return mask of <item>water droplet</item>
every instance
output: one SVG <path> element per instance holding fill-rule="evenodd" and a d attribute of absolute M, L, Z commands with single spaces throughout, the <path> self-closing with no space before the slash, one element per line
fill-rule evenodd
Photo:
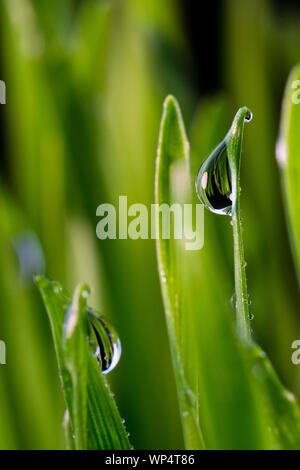
<path fill-rule="evenodd" d="M 250 321 L 254 319 L 254 314 L 253 313 L 249 313 L 248 316 L 248 317 Z"/>
<path fill-rule="evenodd" d="M 239 162 L 235 160 L 240 159 L 240 154 L 232 150 L 233 154 L 229 160 L 228 153 L 228 149 L 238 148 L 237 140 L 241 146 L 241 142 L 243 131 L 243 122 L 252 120 L 252 114 L 248 108 L 244 107 L 238 110 L 229 131 L 225 137 L 202 164 L 198 173 L 196 181 L 196 191 L 199 198 L 203 205 L 209 210 L 216 214 L 227 215 L 231 216 L 235 206 L 237 194 L 241 190 L 238 186 L 238 180 Z M 235 184 L 232 184 L 232 171 L 235 170 Z"/>
<path fill-rule="evenodd" d="M 230 301 L 233 308 L 236 309 L 236 294 L 234 293 L 231 298 Z"/>
<path fill-rule="evenodd" d="M 118 364 L 121 354 L 121 342 L 115 329 L 105 320 L 90 309 L 88 309 L 88 333 L 89 341 L 93 355 L 96 357 L 103 374 L 109 373 Z"/>
<path fill-rule="evenodd" d="M 250 111 L 249 109 L 244 119 L 247 123 L 248 122 L 252 120 L 252 113 Z"/>
<path fill-rule="evenodd" d="M 231 172 L 228 159 L 226 143 L 224 139 L 216 148 L 204 162 L 199 170 L 196 182 L 196 189 L 199 199 L 206 208 L 215 213 L 223 215 L 231 215 L 232 211 L 232 201 Z"/>

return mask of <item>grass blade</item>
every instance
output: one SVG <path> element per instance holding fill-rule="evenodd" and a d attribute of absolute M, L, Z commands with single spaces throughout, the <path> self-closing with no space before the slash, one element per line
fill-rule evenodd
<path fill-rule="evenodd" d="M 131 449 L 127 434 L 107 382 L 100 370 L 96 360 L 88 350 L 84 325 L 85 321 L 87 289 L 85 285 L 79 286 L 76 290 L 72 301 L 70 297 L 61 284 L 39 276 L 36 281 L 42 295 L 48 314 L 52 329 L 61 380 L 70 417 L 70 421 L 75 437 L 76 448 L 99 449 Z M 65 339 L 63 339 L 63 328 L 66 312 L 69 308 L 65 329 Z"/>
<path fill-rule="evenodd" d="M 173 240 L 163 240 L 162 235 L 162 229 L 159 219 L 158 211 L 156 222 L 159 232 L 159 238 L 157 242 L 157 252 L 162 291 L 166 313 L 169 337 L 178 393 L 180 410 L 186 446 L 190 448 L 204 448 L 204 443 L 198 420 L 196 409 L 196 385 L 193 377 L 188 377 L 188 360 L 183 351 L 187 345 L 182 342 L 181 337 L 184 341 L 188 336 L 188 332 L 191 327 L 188 316 L 182 317 L 182 306 L 177 301 L 181 288 L 177 277 L 178 259 Z M 184 179 L 188 174 L 188 144 L 180 111 L 177 103 L 173 96 L 168 96 L 164 104 L 164 113 L 162 118 L 156 168 L 155 201 L 158 205 L 166 203 L 172 205 L 172 192 L 170 176 L 170 168 L 176 168 L 176 164 L 183 165 L 180 170 Z"/>
<path fill-rule="evenodd" d="M 282 449 L 299 447 L 299 407 L 294 396 L 287 391 L 280 382 L 270 362 L 262 350 L 252 342 L 247 324 L 247 334 L 238 337 L 224 306 L 218 299 L 222 283 L 218 286 L 216 270 L 205 250 L 186 252 L 182 247 L 181 240 L 163 239 L 161 227 L 157 216 L 157 225 L 159 229 L 159 239 L 157 243 L 160 276 L 177 386 L 186 447 L 190 448 L 229 449 Z M 189 161 L 188 145 L 178 104 L 172 96 L 165 100 L 157 160 L 156 187 L 156 204 L 180 202 L 185 180 L 187 188 L 183 201 L 190 199 L 191 181 L 188 173 Z M 241 148 L 240 123 L 235 123 L 237 128 L 233 138 L 228 132 L 227 141 L 231 160 L 239 158 Z M 236 183 L 238 187 L 239 162 L 235 161 Z M 235 263 L 244 263 L 241 251 Z M 246 311 L 240 309 L 237 315 L 246 315 Z M 239 210 L 239 202 L 236 198 L 235 209 Z M 244 107 L 238 117 L 244 118 Z M 180 179 L 176 174 L 181 167 Z M 239 243 L 235 250 L 240 250 Z"/>
<path fill-rule="evenodd" d="M 284 96 L 282 110 L 281 125 L 279 138 L 276 150 L 277 158 L 281 171 L 283 179 L 283 190 L 285 198 L 287 217 L 289 227 L 291 242 L 299 281 L 300 283 L 300 223 L 299 219 L 300 203 L 300 135 L 299 133 L 300 119 L 299 92 L 296 91 L 299 87 L 300 73 L 300 65 L 297 65 L 292 71 L 288 79 Z"/>
<path fill-rule="evenodd" d="M 85 284 L 77 287 L 74 296 L 72 304 L 67 313 L 64 328 L 64 342 L 63 346 L 65 355 L 65 362 L 72 378 L 73 402 L 73 414 L 74 432 L 77 449 L 85 449 L 87 445 L 87 436 L 86 432 L 87 426 L 87 385 L 86 362 L 88 353 L 87 350 L 88 347 L 86 339 L 87 321 L 86 317 L 88 288 Z"/>

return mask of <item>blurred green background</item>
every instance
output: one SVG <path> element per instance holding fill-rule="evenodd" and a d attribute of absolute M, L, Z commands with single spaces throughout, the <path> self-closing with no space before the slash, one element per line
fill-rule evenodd
<path fill-rule="evenodd" d="M 7 85 L 7 104 L 0 108 L 1 141 L 0 192 L 0 339 L 6 341 L 7 365 L 0 365 L 0 448 L 32 449 L 65 448 L 62 427 L 64 404 L 47 316 L 32 279 L 34 272 L 45 272 L 48 277 L 61 281 L 71 292 L 79 281 L 86 280 L 92 287 L 91 305 L 111 319 L 120 334 L 123 350 L 120 364 L 109 376 L 121 414 L 124 418 L 135 448 L 154 449 L 183 448 L 183 442 L 158 277 L 154 240 L 97 240 L 96 235 L 96 207 L 103 202 L 117 204 L 119 195 L 128 195 L 128 203 L 154 203 L 154 175 L 156 150 L 163 98 L 170 93 L 176 96 L 181 106 L 191 144 L 195 178 L 198 167 L 226 132 L 238 107 L 247 104 L 255 117 L 246 129 L 242 167 L 242 210 L 248 280 L 255 337 L 268 353 L 285 385 L 300 396 L 300 369 L 291 363 L 291 343 L 300 336 L 299 294 L 288 238 L 275 151 L 283 89 L 291 67 L 300 60 L 300 12 L 288 1 L 283 8 L 278 2 L 262 0 L 229 0 L 213 2 L 198 13 L 193 1 L 165 0 L 2 0 L 0 6 L 1 36 L 0 77 Z M 204 306 L 207 297 L 216 291 L 221 305 L 230 310 L 230 299 L 234 291 L 231 228 L 228 219 L 205 212 L 205 249 L 210 251 L 209 263 L 215 268 L 217 286 L 212 285 L 210 292 L 198 290 Z"/>

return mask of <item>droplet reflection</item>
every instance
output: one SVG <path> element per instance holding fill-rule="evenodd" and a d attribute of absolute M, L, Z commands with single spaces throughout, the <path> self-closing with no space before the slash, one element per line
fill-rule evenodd
<path fill-rule="evenodd" d="M 88 335 L 89 341 L 93 355 L 96 357 L 103 374 L 106 374 L 113 370 L 119 361 L 121 354 L 121 342 L 115 329 L 105 320 L 90 309 L 88 309 Z"/>
<path fill-rule="evenodd" d="M 226 142 L 223 140 L 204 162 L 199 170 L 196 182 L 196 189 L 199 199 L 206 208 L 215 213 L 223 215 L 231 215 L 232 208 L 231 191 L 232 193 L 231 178 L 231 172 L 227 153 Z"/>

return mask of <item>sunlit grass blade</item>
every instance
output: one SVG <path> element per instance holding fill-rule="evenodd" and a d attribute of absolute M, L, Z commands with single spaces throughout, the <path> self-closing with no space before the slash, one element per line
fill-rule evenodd
<path fill-rule="evenodd" d="M 288 79 L 284 96 L 282 108 L 281 125 L 279 138 L 277 143 L 276 154 L 283 178 L 283 191 L 285 199 L 290 236 L 298 275 L 298 279 L 300 283 L 300 220 L 299 216 L 300 212 L 300 115 L 299 85 L 300 75 L 300 65 L 297 65 L 292 71 Z"/>
<path fill-rule="evenodd" d="M 86 337 L 85 325 L 87 286 L 78 287 L 72 300 L 60 283 L 50 281 L 40 276 L 35 279 L 40 290 L 46 307 L 51 325 L 57 356 L 60 375 L 69 412 L 71 425 L 75 436 L 76 448 L 99 449 L 131 449 L 127 434 L 113 397 L 106 380 L 102 374 L 96 360 L 88 349 Z M 66 313 L 65 336 L 63 336 L 64 324 Z"/>
<path fill-rule="evenodd" d="M 204 448 L 204 443 L 201 430 L 199 426 L 197 411 L 197 367 L 190 363 L 196 360 L 193 339 L 188 330 L 193 329 L 187 310 L 184 315 L 181 296 L 182 286 L 178 277 L 180 268 L 180 261 L 181 255 L 177 251 L 175 240 L 162 238 L 162 225 L 160 221 L 158 211 L 156 223 L 159 234 L 159 238 L 157 242 L 157 252 L 161 285 L 166 314 L 167 324 L 178 393 L 185 443 L 188 448 Z M 191 188 L 189 184 L 188 149 L 188 144 L 181 115 L 177 102 L 171 95 L 165 99 L 164 110 L 161 125 L 156 168 L 155 195 L 156 204 L 167 204 L 172 205 L 172 190 L 177 188 L 172 188 L 171 173 L 173 168 L 173 176 L 179 183 L 182 178 L 183 191 L 188 193 Z M 191 352 L 191 356 L 187 357 L 187 351 Z M 190 368 L 192 374 L 187 374 Z"/>

